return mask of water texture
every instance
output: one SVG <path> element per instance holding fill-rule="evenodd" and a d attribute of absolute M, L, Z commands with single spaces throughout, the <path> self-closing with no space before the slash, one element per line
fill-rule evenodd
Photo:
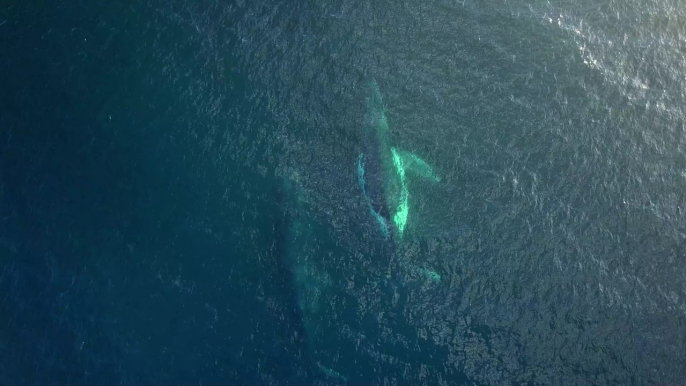
<path fill-rule="evenodd" d="M 452 385 L 623 385 L 682 384 L 686 378 L 686 166 L 684 124 L 686 117 L 686 7 L 673 0 L 587 1 L 251 1 L 8 1 L 0 7 L 0 384 L 85 385 L 251 384 Z M 367 133 L 371 121 L 387 129 L 382 140 Z M 406 201 L 404 224 L 393 220 Z"/>

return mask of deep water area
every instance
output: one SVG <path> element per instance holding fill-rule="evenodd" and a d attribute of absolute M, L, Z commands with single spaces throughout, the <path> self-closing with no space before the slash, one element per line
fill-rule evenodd
<path fill-rule="evenodd" d="M 0 3 L 0 385 L 678 385 L 686 381 L 686 8 L 675 0 L 533 0 L 323 1 L 214 0 L 86 1 L 8 0 Z"/>

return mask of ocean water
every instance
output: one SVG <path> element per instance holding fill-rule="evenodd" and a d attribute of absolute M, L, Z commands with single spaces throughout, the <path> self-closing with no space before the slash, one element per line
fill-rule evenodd
<path fill-rule="evenodd" d="M 521 385 L 676 385 L 686 380 L 686 135 L 686 33 L 684 4 L 671 0 L 585 1 L 265 1 L 7 1 L 0 4 L 0 384 L 84 385 L 253 384 L 292 385 Z M 365 147 L 370 81 L 379 86 L 392 145 L 419 156 L 441 180 L 411 179 L 407 233 L 384 238 L 370 213 L 358 180 L 357 162 Z M 383 182 L 369 179 L 370 186 L 383 187 Z"/>

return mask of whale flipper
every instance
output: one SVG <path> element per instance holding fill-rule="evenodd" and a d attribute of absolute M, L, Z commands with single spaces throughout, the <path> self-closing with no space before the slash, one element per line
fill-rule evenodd
<path fill-rule="evenodd" d="M 434 182 L 440 182 L 440 177 L 434 173 L 430 165 L 422 159 L 416 155 L 407 151 L 397 150 L 403 162 L 403 165 L 406 171 L 410 172 L 410 173 L 427 179 Z"/>
<path fill-rule="evenodd" d="M 388 221 L 386 217 L 379 210 L 375 209 L 373 201 L 369 194 L 365 174 L 365 162 L 364 155 L 362 152 L 358 158 L 357 170 L 358 178 L 358 182 L 363 194 L 364 199 L 372 216 L 377 222 L 384 239 L 388 239 L 390 236 Z"/>
<path fill-rule="evenodd" d="M 378 84 L 373 80 L 369 85 L 369 93 L 367 99 L 367 120 L 364 130 L 362 151 L 358 157 L 357 168 L 358 181 L 371 215 L 378 225 L 384 239 L 389 239 L 392 233 L 399 238 L 403 237 L 408 222 L 410 194 L 406 175 L 418 176 L 434 182 L 440 181 L 440 177 L 434 172 L 429 164 L 413 153 L 398 149 L 391 144 L 389 124 L 385 114 L 386 108 Z"/>
<path fill-rule="evenodd" d="M 329 379 L 332 380 L 340 382 L 347 382 L 347 377 L 344 376 L 338 372 L 330 368 L 323 365 L 319 362 L 317 362 L 317 367 L 320 372 Z"/>

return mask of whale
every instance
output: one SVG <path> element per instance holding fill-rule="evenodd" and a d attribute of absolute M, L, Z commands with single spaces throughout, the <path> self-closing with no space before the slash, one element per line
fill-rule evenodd
<path fill-rule="evenodd" d="M 294 172 L 289 177 L 281 179 L 277 197 L 281 211 L 278 235 L 278 253 L 283 274 L 288 277 L 287 285 L 292 294 L 296 314 L 300 322 L 295 332 L 300 335 L 305 347 L 304 358 L 313 374 L 319 374 L 323 382 L 330 384 L 338 384 L 347 382 L 347 375 L 338 367 L 345 366 L 338 357 L 337 350 L 344 345 L 339 336 L 339 327 L 333 317 L 337 312 L 344 312 L 335 307 L 331 299 L 337 296 L 340 291 L 336 286 L 334 277 L 336 273 L 321 255 L 318 245 L 327 242 L 326 228 L 311 211 L 307 192 L 299 182 L 300 177 Z"/>
<path fill-rule="evenodd" d="M 316 206 L 310 202 L 312 198 L 298 171 L 288 169 L 280 181 L 278 200 L 284 216 L 278 223 L 278 252 L 284 274 L 289 276 L 288 285 L 291 289 L 297 317 L 300 321 L 298 332 L 303 335 L 306 361 L 313 372 L 320 375 L 327 384 L 346 383 L 353 379 L 360 366 L 352 358 L 340 357 L 338 350 L 350 343 L 340 336 L 340 329 L 336 316 L 354 312 L 340 301 L 334 305 L 334 299 L 344 299 L 340 285 L 342 276 L 354 277 L 350 272 L 341 272 L 325 256 L 342 252 L 337 250 L 320 250 L 338 244 L 330 241 L 329 226 L 317 213 Z M 430 165 L 416 154 L 400 148 L 393 143 L 384 102 L 378 86 L 373 80 L 368 85 L 366 100 L 367 110 L 362 121 L 362 135 L 355 167 L 363 205 L 359 214 L 366 216 L 373 232 L 369 260 L 402 262 L 398 264 L 389 263 L 387 267 L 400 268 L 386 276 L 386 264 L 377 272 L 369 271 L 371 265 L 366 266 L 361 262 L 355 269 L 366 269 L 365 274 L 377 275 L 379 287 L 392 299 L 394 289 L 407 284 L 402 278 L 409 275 L 430 283 L 440 283 L 441 275 L 421 262 L 412 262 L 400 257 L 408 255 L 405 240 L 406 234 L 412 223 L 411 198 L 422 193 L 415 190 L 421 186 L 410 181 L 436 183 L 441 180 Z M 352 240 L 355 250 L 361 246 L 360 240 Z M 355 302 L 347 302 L 348 307 L 355 307 Z M 348 352 L 355 351 L 349 346 Z"/>
<path fill-rule="evenodd" d="M 397 147 L 390 141 L 390 130 L 386 113 L 386 108 L 378 85 L 374 80 L 368 84 L 367 113 L 363 130 L 362 149 L 357 158 L 357 172 L 358 182 L 365 202 L 373 219 L 378 223 L 379 230 L 385 239 L 392 238 L 403 239 L 410 215 L 409 201 L 410 197 L 409 179 L 415 177 L 434 182 L 439 182 L 440 178 L 428 163 L 415 154 Z"/>
<path fill-rule="evenodd" d="M 357 158 L 356 173 L 364 204 L 372 220 L 376 225 L 378 232 L 385 241 L 393 244 L 393 250 L 397 251 L 403 249 L 403 240 L 412 218 L 410 205 L 412 196 L 421 192 L 416 192 L 412 189 L 421 185 L 417 182 L 439 183 L 441 179 L 427 162 L 416 154 L 400 148 L 392 142 L 389 123 L 386 114 L 386 107 L 378 85 L 374 80 L 368 83 L 367 111 L 362 131 L 361 150 Z M 408 270 L 434 282 L 440 282 L 440 274 L 418 262 L 414 262 L 404 265 Z"/>

